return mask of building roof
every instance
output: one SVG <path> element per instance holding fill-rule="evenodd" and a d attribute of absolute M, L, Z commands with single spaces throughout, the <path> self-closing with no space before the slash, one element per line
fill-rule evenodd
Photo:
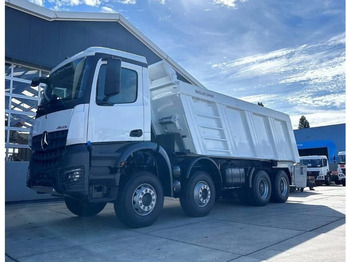
<path fill-rule="evenodd" d="M 12 8 L 48 21 L 70 21 L 101 22 L 115 22 L 121 25 L 159 57 L 168 63 L 180 74 L 188 81 L 192 84 L 200 87 L 205 88 L 200 82 L 191 75 L 158 47 L 148 38 L 119 13 L 103 13 L 81 12 L 74 12 L 54 11 L 37 5 L 29 2 L 25 0 L 5 0 L 5 5 Z"/>

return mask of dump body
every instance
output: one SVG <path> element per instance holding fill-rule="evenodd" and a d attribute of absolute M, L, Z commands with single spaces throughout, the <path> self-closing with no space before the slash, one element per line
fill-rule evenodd
<path fill-rule="evenodd" d="M 149 73 L 151 81 L 151 97 L 152 119 L 156 135 L 171 133 L 179 133 L 183 141 L 186 152 L 202 155 L 260 160 L 275 160 L 283 162 L 299 162 L 299 157 L 294 136 L 288 115 L 260 106 L 188 84 L 178 80 L 174 71 L 162 62 L 149 67 Z"/>

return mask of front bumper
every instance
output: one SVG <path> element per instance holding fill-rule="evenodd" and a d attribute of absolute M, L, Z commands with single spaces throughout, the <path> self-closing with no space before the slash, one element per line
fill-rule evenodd
<path fill-rule="evenodd" d="M 48 193 L 56 195 L 72 194 L 87 195 L 88 189 L 89 163 L 89 152 L 86 145 L 76 145 L 74 146 L 66 147 L 61 153 L 59 157 L 55 159 L 55 163 L 50 162 L 49 157 L 42 157 L 42 159 L 38 158 L 35 151 L 33 154 L 29 165 L 27 179 L 27 186 L 39 193 Z M 40 152 L 40 156 L 42 156 L 43 152 Z"/>

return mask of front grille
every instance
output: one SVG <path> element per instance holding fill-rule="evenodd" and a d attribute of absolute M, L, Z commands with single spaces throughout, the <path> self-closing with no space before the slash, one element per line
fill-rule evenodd
<path fill-rule="evenodd" d="M 307 176 L 312 176 L 316 178 L 317 178 L 318 174 L 319 176 L 319 171 L 307 171 Z"/>
<path fill-rule="evenodd" d="M 51 132 L 47 134 L 47 146 L 44 150 L 41 144 L 42 135 L 34 136 L 32 139 L 32 147 L 33 153 L 31 157 L 31 166 L 35 166 L 37 168 L 41 169 L 54 168 L 59 166 L 66 144 L 67 137 L 68 133 L 68 130 L 61 131 Z"/>

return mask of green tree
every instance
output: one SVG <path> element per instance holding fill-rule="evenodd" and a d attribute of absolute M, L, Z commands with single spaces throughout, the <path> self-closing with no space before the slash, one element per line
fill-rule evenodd
<path fill-rule="evenodd" d="M 299 121 L 298 129 L 306 128 L 310 128 L 310 127 L 309 123 L 304 115 L 302 115 Z"/>

